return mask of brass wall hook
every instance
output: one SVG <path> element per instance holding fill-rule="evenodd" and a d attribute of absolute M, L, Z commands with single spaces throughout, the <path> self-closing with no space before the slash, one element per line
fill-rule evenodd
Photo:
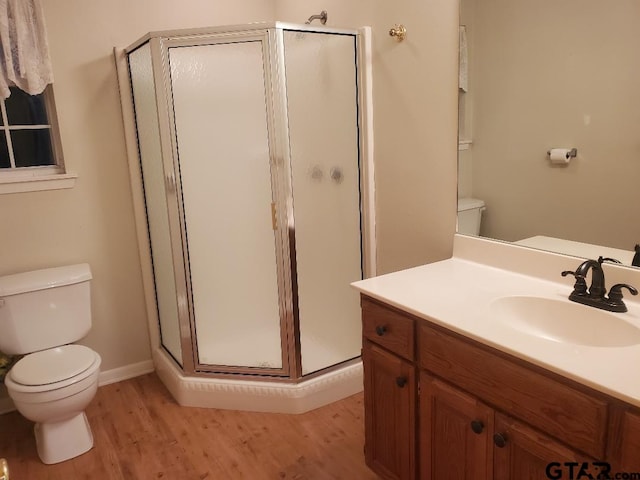
<path fill-rule="evenodd" d="M 389 35 L 393 37 L 399 42 L 403 41 L 405 39 L 407 31 L 404 25 L 400 24 L 396 24 L 398 25 L 394 25 L 394 27 L 389 30 Z"/>

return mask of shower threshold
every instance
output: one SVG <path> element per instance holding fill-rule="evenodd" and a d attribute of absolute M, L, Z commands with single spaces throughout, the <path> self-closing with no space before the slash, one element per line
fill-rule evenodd
<path fill-rule="evenodd" d="M 204 376 L 185 376 L 174 361 L 161 347 L 153 352 L 153 359 L 157 374 L 177 402 L 183 406 L 277 413 L 300 414 L 340 400 L 363 390 L 363 374 L 362 363 L 359 359 L 297 383 L 285 383 L 281 381 L 255 380 L 236 377 L 230 378 L 212 378 Z"/>

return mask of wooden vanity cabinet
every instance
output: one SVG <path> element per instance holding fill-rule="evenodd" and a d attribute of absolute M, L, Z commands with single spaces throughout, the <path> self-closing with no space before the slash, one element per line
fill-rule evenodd
<path fill-rule="evenodd" d="M 590 473 L 599 472 L 592 462 L 600 459 L 611 463 L 613 472 L 640 472 L 640 409 L 626 404 L 540 368 L 454 333 L 363 295 L 363 361 L 365 377 L 365 455 L 368 466 L 384 479 L 457 480 L 511 480 L 549 478 L 546 470 L 550 462 L 559 463 L 554 473 L 569 479 L 568 463 L 586 464 Z"/>

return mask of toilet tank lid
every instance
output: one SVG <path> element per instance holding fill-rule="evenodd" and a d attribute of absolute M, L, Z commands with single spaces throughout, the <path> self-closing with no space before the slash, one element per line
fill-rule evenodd
<path fill-rule="evenodd" d="M 469 210 L 477 208 L 481 208 L 485 206 L 485 204 L 483 200 L 472 198 L 458 198 L 458 212 L 463 211 Z"/>
<path fill-rule="evenodd" d="M 41 290 L 56 287 L 78 283 L 90 280 L 92 277 L 90 268 L 87 263 L 74 265 L 51 268 L 9 275 L 0 277 L 0 297 Z"/>

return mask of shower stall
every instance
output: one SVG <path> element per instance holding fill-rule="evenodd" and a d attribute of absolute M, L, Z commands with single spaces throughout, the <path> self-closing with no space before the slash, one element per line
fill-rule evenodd
<path fill-rule="evenodd" d="M 158 346 L 153 357 L 162 379 L 173 368 L 181 379 L 222 379 L 227 382 L 270 380 L 274 386 L 300 383 L 358 363 L 361 346 L 359 297 L 348 284 L 375 273 L 372 201 L 372 171 L 368 141 L 367 99 L 366 30 L 350 30 L 274 23 L 150 33 L 121 52 L 120 78 L 125 125 L 130 107 L 132 129 L 128 143 L 134 192 L 139 191 L 138 226 L 142 256 L 148 258 L 147 301 Z"/>

